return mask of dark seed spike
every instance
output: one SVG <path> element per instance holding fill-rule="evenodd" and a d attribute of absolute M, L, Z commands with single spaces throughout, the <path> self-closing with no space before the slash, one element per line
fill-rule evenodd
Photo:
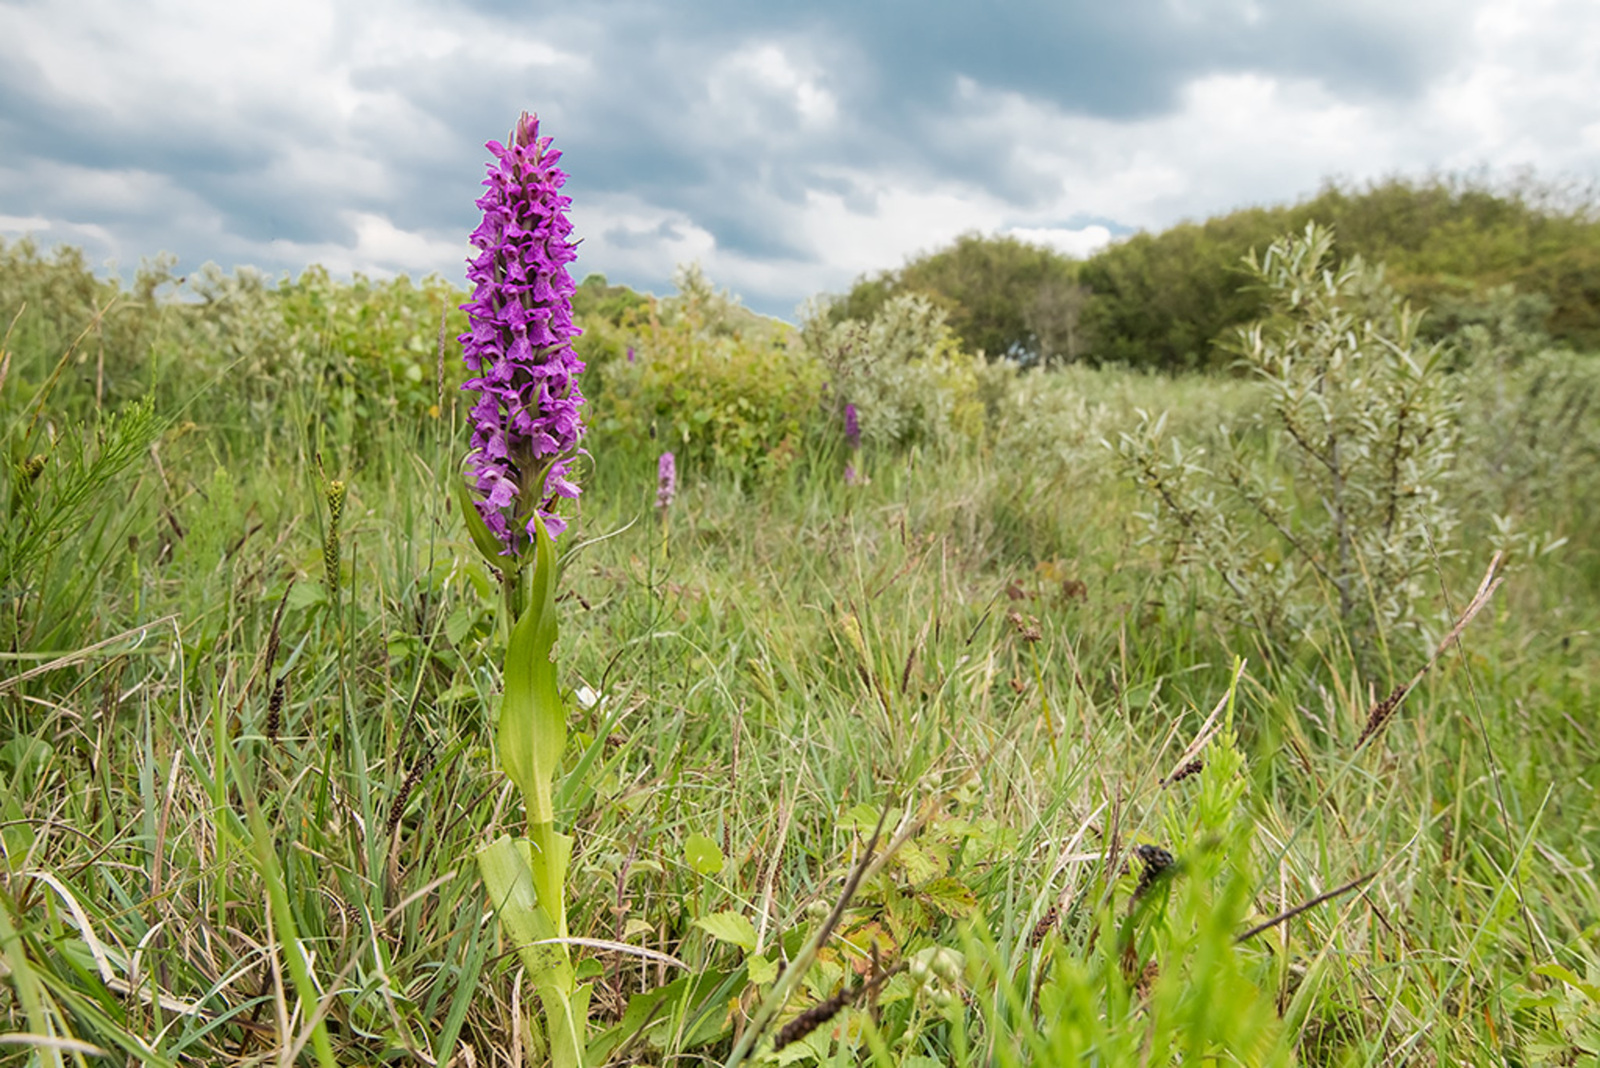
<path fill-rule="evenodd" d="M 1171 785 L 1193 776 L 1203 770 L 1205 761 L 1197 758 L 1189 762 L 1168 777 L 1163 785 Z"/>
<path fill-rule="evenodd" d="M 1176 862 L 1173 855 L 1162 847 L 1142 844 L 1134 847 L 1132 852 L 1139 858 L 1143 865 L 1140 878 L 1133 894 L 1132 900 L 1137 901 L 1151 888 L 1162 875 L 1170 870 Z"/>
<path fill-rule="evenodd" d="M 1356 744 L 1358 749 L 1383 729 L 1409 691 L 1410 686 L 1403 684 L 1398 686 L 1384 699 L 1373 706 L 1362 732 Z"/>
<path fill-rule="evenodd" d="M 434 764 L 436 754 L 430 747 L 422 753 L 402 783 L 396 795 L 390 811 L 386 826 L 387 836 L 393 840 L 411 793 L 422 778 Z"/>
<path fill-rule="evenodd" d="M 278 741 L 282 722 L 282 711 L 287 698 L 288 681 L 289 677 L 287 672 L 275 680 L 269 700 L 267 721 L 265 727 L 265 732 L 269 740 L 274 742 Z"/>
<path fill-rule="evenodd" d="M 806 1037 L 813 1031 L 827 1023 L 853 1000 L 855 992 L 847 988 L 843 988 L 830 998 L 807 1009 L 784 1026 L 780 1031 L 775 1042 L 774 1051 L 780 1050 L 789 1045 Z"/>
<path fill-rule="evenodd" d="M 1053 904 L 1035 926 L 1029 938 L 1029 948 L 1037 948 L 1057 925 L 1060 917 L 1060 908 L 1058 904 Z"/>

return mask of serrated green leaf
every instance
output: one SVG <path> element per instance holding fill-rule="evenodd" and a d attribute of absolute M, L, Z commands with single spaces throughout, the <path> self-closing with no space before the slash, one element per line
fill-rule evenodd
<path fill-rule="evenodd" d="M 939 857 L 924 849 L 916 841 L 908 841 L 901 846 L 894 859 L 895 863 L 904 870 L 909 881 L 915 885 L 920 885 L 943 874 L 944 866 Z"/>
<path fill-rule="evenodd" d="M 735 911 L 724 911 L 706 915 L 695 920 L 694 925 L 718 940 L 744 949 L 748 952 L 753 952 L 756 944 L 756 932 L 749 919 Z"/>
<path fill-rule="evenodd" d="M 1532 968 L 1532 973 L 1546 977 L 1556 979 L 1580 991 L 1592 1001 L 1600 1004 L 1600 985 L 1584 981 L 1569 969 L 1559 964 L 1549 963 Z"/>
<path fill-rule="evenodd" d="M 769 961 L 761 954 L 751 954 L 747 960 L 747 972 L 750 983 L 757 985 L 764 985 L 775 980 L 778 974 L 777 962 Z"/>
<path fill-rule="evenodd" d="M 950 917 L 964 917 L 977 908 L 978 903 L 973 891 L 956 879 L 948 877 L 934 878 L 918 888 L 918 894 L 922 897 L 934 908 Z"/>
<path fill-rule="evenodd" d="M 685 843 L 685 859 L 689 866 L 701 875 L 712 875 L 721 871 L 725 863 L 725 857 L 716 842 L 703 834 L 695 833 L 690 836 Z"/>
<path fill-rule="evenodd" d="M 304 609 L 314 605 L 325 604 L 327 599 L 325 591 L 321 583 L 311 582 L 302 582 L 297 584 L 288 592 L 287 607 L 293 609 Z"/>

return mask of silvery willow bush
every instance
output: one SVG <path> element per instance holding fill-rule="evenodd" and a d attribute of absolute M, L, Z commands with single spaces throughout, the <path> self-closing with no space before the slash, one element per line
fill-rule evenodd
<path fill-rule="evenodd" d="M 1165 418 L 1145 415 L 1135 432 L 1122 435 L 1118 449 L 1125 471 L 1147 492 L 1149 534 L 1193 584 L 1216 582 L 1236 621 L 1258 628 L 1267 641 L 1280 643 L 1332 623 L 1361 647 L 1399 627 L 1416 630 L 1423 575 L 1446 544 L 1457 517 L 1446 496 L 1458 441 L 1457 402 L 1446 372 L 1447 349 L 1418 339 L 1419 316 L 1386 286 L 1381 270 L 1357 258 L 1336 262 L 1331 230 L 1313 225 L 1298 237 L 1280 239 L 1244 265 L 1267 299 L 1268 316 L 1238 331 L 1232 350 L 1265 387 L 1267 406 L 1253 426 L 1218 429 L 1215 452 L 1165 435 Z"/>
<path fill-rule="evenodd" d="M 947 446 L 980 438 L 985 424 L 985 380 L 992 375 L 1009 379 L 1014 369 L 1003 363 L 991 372 L 982 360 L 962 350 L 941 309 L 921 294 L 904 294 L 891 298 L 867 321 L 850 319 L 831 324 L 825 308 L 811 309 L 801 330 L 807 349 L 827 370 L 831 399 L 842 427 L 845 405 L 855 405 L 861 441 L 869 447 Z"/>

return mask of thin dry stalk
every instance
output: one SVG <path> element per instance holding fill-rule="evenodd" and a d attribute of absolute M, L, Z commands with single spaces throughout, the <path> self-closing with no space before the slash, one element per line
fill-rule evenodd
<path fill-rule="evenodd" d="M 780 975 L 730 1056 L 727 1068 L 737 1068 L 749 1055 L 774 1016 L 781 1010 L 801 978 L 810 967 L 818 951 L 832 935 L 862 882 L 877 874 L 905 842 L 921 830 L 938 809 L 937 803 L 929 803 L 916 819 L 905 819 L 894 837 L 877 856 L 873 856 L 889 810 L 886 804 L 875 829 L 828 916 Z"/>
<path fill-rule="evenodd" d="M 1408 682 L 1395 688 L 1391 693 L 1372 707 L 1354 748 L 1359 749 L 1383 730 L 1410 692 L 1418 685 L 1439 659 L 1460 637 L 1469 623 L 1485 606 L 1504 580 L 1503 576 L 1495 575 L 1503 554 L 1496 550 L 1475 594 L 1463 610 L 1453 627 L 1439 643 L 1427 660 Z"/>
<path fill-rule="evenodd" d="M 0 680 L 0 694 L 28 680 L 87 660 L 96 652 L 123 641 L 134 639 L 136 649 L 152 628 L 177 620 L 179 616 L 175 613 L 164 616 L 128 630 L 13 676 Z"/>
<path fill-rule="evenodd" d="M 13 317 L 3 338 L 0 338 L 0 391 L 3 391 L 4 385 L 7 379 L 12 360 L 12 354 L 9 348 L 10 340 L 16 326 L 27 306 L 24 302 Z"/>
<path fill-rule="evenodd" d="M 1363 885 L 1375 877 L 1377 872 L 1373 871 L 1359 877 L 1341 886 L 1328 891 L 1281 913 L 1253 927 L 1236 937 L 1236 943 L 1243 943 L 1251 938 L 1293 918 L 1316 906 L 1340 896 Z"/>

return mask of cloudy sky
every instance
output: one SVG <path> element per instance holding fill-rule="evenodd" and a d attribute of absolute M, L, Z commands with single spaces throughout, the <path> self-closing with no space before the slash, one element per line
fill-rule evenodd
<path fill-rule="evenodd" d="M 578 270 L 664 293 L 674 265 L 693 260 L 755 308 L 789 318 L 800 301 L 972 230 L 1012 233 L 1079 254 L 1119 235 L 1250 204 L 1294 200 L 1326 180 L 1483 169 L 1502 178 L 1530 166 L 1545 178 L 1587 180 L 1600 173 L 1600 4 L 1587 0 L 1094 0 L 1059 2 L 572 2 L 401 0 L 0 0 L 0 235 L 82 245 L 93 260 L 128 268 L 161 249 L 178 254 L 182 271 L 208 260 L 290 273 L 316 261 L 338 272 L 461 274 L 488 139 L 503 137 L 522 108 L 536 111 L 564 154 L 580 251 Z"/>

